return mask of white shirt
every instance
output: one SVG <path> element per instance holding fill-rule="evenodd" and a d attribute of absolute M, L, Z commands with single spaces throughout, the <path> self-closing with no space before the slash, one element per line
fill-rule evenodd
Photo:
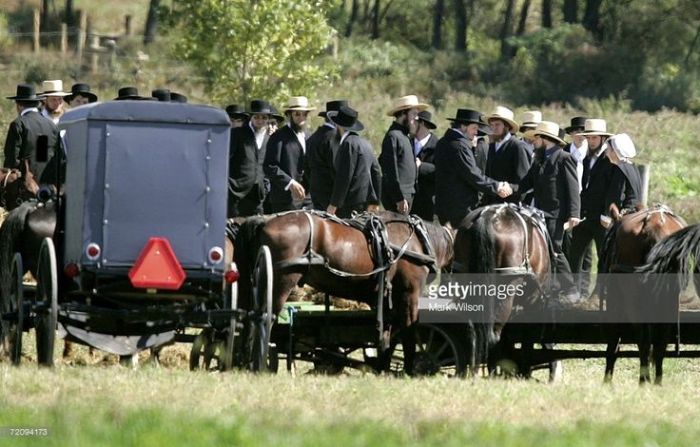
<path fill-rule="evenodd" d="M 345 139 L 346 139 L 350 132 L 349 131 L 345 131 L 341 137 L 339 145 L 339 147 L 342 146 L 343 143 Z"/>
<path fill-rule="evenodd" d="M 267 133 L 267 126 L 266 126 L 262 128 L 258 131 L 255 129 L 251 122 L 249 122 L 249 126 L 253 132 L 255 136 L 256 144 L 257 149 L 260 150 L 264 141 L 265 136 Z"/>
<path fill-rule="evenodd" d="M 304 132 L 302 131 L 296 133 L 296 136 L 302 148 L 302 150 L 305 154 L 306 148 L 306 136 Z"/>
<path fill-rule="evenodd" d="M 431 136 L 431 135 L 430 131 L 425 137 L 420 140 L 415 140 L 414 145 L 414 155 L 417 156 L 421 151 L 423 147 L 425 147 Z"/>
<path fill-rule="evenodd" d="M 589 169 L 593 169 L 596 163 L 600 156 L 604 153 L 607 148 L 607 143 L 604 143 L 601 147 L 591 159 L 590 158 L 589 165 Z"/>
<path fill-rule="evenodd" d="M 581 192 L 583 186 L 582 183 L 583 169 L 584 171 L 583 161 L 585 157 L 588 150 L 587 140 L 583 140 L 583 141 L 580 147 L 577 147 L 573 141 L 570 145 L 570 152 L 577 164 L 576 168 L 577 172 L 577 176 L 579 184 L 579 192 Z"/>
<path fill-rule="evenodd" d="M 512 135 L 511 133 L 507 133 L 505 137 L 499 142 L 495 142 L 495 151 L 498 152 L 503 145 L 504 144 L 509 140 L 511 139 Z"/>

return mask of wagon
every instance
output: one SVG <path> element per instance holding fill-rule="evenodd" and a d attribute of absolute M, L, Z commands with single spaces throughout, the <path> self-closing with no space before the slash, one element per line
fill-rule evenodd
<path fill-rule="evenodd" d="M 15 256 L 11 302 L 18 303 L 9 319 L 19 331 L 14 347 L 21 346 L 21 330 L 36 328 L 38 362 L 51 366 L 56 335 L 112 353 L 125 356 L 176 341 L 194 341 L 191 363 L 197 364 L 218 355 L 221 369 L 231 368 L 236 324 L 239 320 L 235 282 L 237 275 L 235 264 L 226 261 L 226 213 L 230 123 L 225 112 L 208 106 L 140 101 L 122 101 L 86 105 L 66 113 L 59 124 L 66 154 L 64 193 L 57 204 L 57 225 L 53 238 L 46 238 L 41 244 L 36 272 L 36 290 L 31 299 L 24 299 L 21 255 Z M 187 328 L 202 328 L 204 333 L 196 338 Z"/>

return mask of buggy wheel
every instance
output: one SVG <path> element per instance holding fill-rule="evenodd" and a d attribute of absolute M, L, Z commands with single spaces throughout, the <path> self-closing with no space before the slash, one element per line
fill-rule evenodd
<path fill-rule="evenodd" d="M 209 328 L 205 328 L 194 339 L 191 350 L 189 362 L 189 368 L 193 371 L 201 369 L 206 370 L 210 369 L 212 359 L 215 357 L 214 354 L 215 343 L 213 330 Z"/>
<path fill-rule="evenodd" d="M 35 302 L 35 321 L 37 356 L 38 365 L 53 367 L 54 348 L 57 323 L 57 298 L 58 294 L 57 283 L 57 268 L 56 255 L 53 242 L 50 238 L 45 238 L 40 249 L 37 270 L 37 284 Z"/>
<path fill-rule="evenodd" d="M 271 363 L 268 355 L 277 351 L 270 351 L 270 335 L 272 323 L 272 305 L 273 279 L 272 260 L 269 247 L 263 245 L 259 250 L 253 274 L 253 288 L 254 310 L 253 315 L 250 319 L 248 345 L 250 368 L 254 372 L 270 370 Z"/>
<path fill-rule="evenodd" d="M 444 326 L 424 323 L 415 325 L 415 338 L 416 348 L 412 367 L 413 375 L 420 376 L 426 376 L 441 375 L 449 377 L 458 377 L 464 374 L 466 366 L 466 353 L 461 341 L 451 329 Z M 396 375 L 403 374 L 406 370 L 404 351 L 400 339 L 400 333 L 396 333 L 392 338 L 392 342 L 389 351 L 390 356 L 389 371 Z"/>
<path fill-rule="evenodd" d="M 232 369 L 234 364 L 235 343 L 236 339 L 237 320 L 237 316 L 232 314 L 230 318 L 229 323 L 223 333 L 224 340 L 222 344 L 221 349 L 219 369 L 222 371 L 227 371 Z M 237 283 L 231 283 L 226 288 L 226 302 L 224 308 L 227 310 L 235 311 L 238 307 L 238 287 Z"/>
<path fill-rule="evenodd" d="M 0 324 L 3 351 L 8 355 L 13 365 L 19 365 L 21 361 L 23 328 L 24 326 L 24 292 L 22 279 L 23 275 L 23 269 L 22 258 L 19 253 L 15 253 L 10 274 L 10 284 L 3 285 L 2 314 L 3 318 Z"/>

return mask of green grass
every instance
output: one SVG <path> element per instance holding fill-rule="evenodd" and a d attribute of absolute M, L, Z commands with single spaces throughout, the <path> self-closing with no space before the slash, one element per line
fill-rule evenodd
<path fill-rule="evenodd" d="M 60 362 L 54 370 L 38 369 L 30 362 L 18 368 L 0 364 L 0 427 L 44 427 L 50 430 L 49 437 L 40 441 L 42 445 L 291 445 L 536 445 L 695 445 L 700 434 L 700 410 L 694 398 L 700 381 L 698 362 L 682 359 L 668 360 L 664 387 L 639 387 L 637 361 L 620 359 L 615 383 L 611 386 L 602 385 L 602 360 L 567 361 L 563 382 L 546 385 L 542 371 L 532 381 L 495 379 L 455 380 L 441 378 L 401 379 L 371 375 L 349 374 L 333 377 L 306 375 L 255 375 L 244 373 L 189 372 L 178 366 L 157 368 L 146 365 L 135 371 L 116 365 L 71 366 Z M 39 445 L 38 439 L 12 439 L 12 445 Z M 173 347 L 166 356 L 185 347 Z"/>

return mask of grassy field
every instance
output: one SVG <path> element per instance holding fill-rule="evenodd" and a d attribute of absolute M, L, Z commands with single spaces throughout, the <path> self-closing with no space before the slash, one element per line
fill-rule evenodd
<path fill-rule="evenodd" d="M 145 366 L 135 370 L 107 363 L 77 366 L 59 364 L 54 370 L 38 369 L 32 363 L 18 368 L 0 364 L 0 427 L 42 427 L 50 430 L 48 438 L 14 439 L 0 439 L 2 445 L 166 445 L 405 445 L 539 445 L 572 446 L 595 445 L 696 445 L 700 430 L 700 408 L 695 401 L 700 371 L 697 361 L 669 360 L 664 387 L 639 387 L 636 380 L 638 368 L 633 360 L 621 360 L 614 386 L 602 385 L 602 361 L 571 361 L 566 363 L 563 382 L 547 385 L 542 378 L 529 381 L 496 379 L 454 380 L 441 378 L 405 379 L 364 375 L 321 376 L 259 375 L 232 373 L 189 372 L 182 368 Z"/>

